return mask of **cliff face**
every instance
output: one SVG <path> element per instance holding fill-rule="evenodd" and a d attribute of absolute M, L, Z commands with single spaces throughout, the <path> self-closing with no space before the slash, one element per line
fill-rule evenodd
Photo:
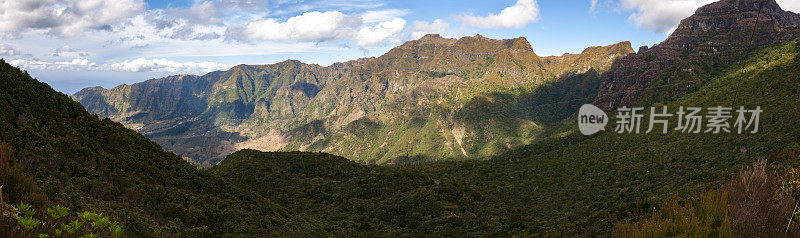
<path fill-rule="evenodd" d="M 529 143 L 543 132 L 541 123 L 563 120 L 565 109 L 549 106 L 550 111 L 542 111 L 540 107 L 510 106 L 515 101 L 507 93 L 519 89 L 533 89 L 544 83 L 566 78 L 572 80 L 552 86 L 562 91 L 532 98 L 551 102 L 553 106 L 573 103 L 553 99 L 557 95 L 596 95 L 579 97 L 609 111 L 621 105 L 641 105 L 670 101 L 699 88 L 728 67 L 742 63 L 758 48 L 795 38 L 799 35 L 800 15 L 782 10 L 774 0 L 724 0 L 699 8 L 693 16 L 683 20 L 673 34 L 663 42 L 650 48 L 644 47 L 634 54 L 628 41 L 608 46 L 588 48 L 580 54 L 539 57 L 525 38 L 494 40 L 479 35 L 454 39 L 431 35 L 399 45 L 382 56 L 338 63 L 325 67 L 289 61 L 268 65 L 239 65 L 227 71 L 214 72 L 201 76 L 173 76 L 110 89 L 88 88 L 72 96 L 92 112 L 111 118 L 139 131 L 168 149 L 201 162 L 215 163 L 229 153 L 240 149 L 325 151 L 362 161 L 385 162 L 417 155 L 437 158 L 466 157 L 481 157 L 503 152 L 508 144 Z M 560 115 L 546 119 L 534 114 Z"/>
<path fill-rule="evenodd" d="M 693 15 L 683 20 L 675 31 L 663 42 L 651 48 L 642 47 L 637 54 L 632 54 L 622 58 L 613 65 L 607 74 L 603 75 L 603 82 L 594 104 L 611 111 L 618 106 L 672 99 L 687 92 L 697 89 L 707 79 L 712 68 L 719 68 L 737 63 L 754 49 L 796 37 L 800 23 L 800 15 L 782 10 L 775 0 L 722 0 L 699 8 Z"/>
<path fill-rule="evenodd" d="M 468 100 L 485 93 L 524 86 L 530 87 L 564 75 L 578 74 L 591 69 L 606 70 L 615 59 L 633 52 L 628 42 L 602 47 L 592 47 L 580 54 L 567 54 L 556 57 L 538 57 L 525 38 L 494 40 L 479 35 L 457 39 L 444 38 L 438 35 L 428 35 L 420 39 L 407 42 L 376 58 L 367 58 L 334 64 L 326 67 L 294 61 L 286 61 L 269 65 L 238 65 L 226 71 L 213 72 L 202 76 L 182 75 L 150 80 L 132 85 L 122 85 L 111 89 L 87 88 L 73 95 L 88 111 L 108 117 L 142 133 L 170 150 L 200 162 L 215 163 L 229 153 L 239 149 L 252 148 L 265 150 L 286 149 L 329 151 L 367 161 L 385 161 L 408 153 L 401 152 L 411 141 L 405 139 L 394 141 L 383 135 L 385 143 L 372 146 L 379 148 L 396 148 L 396 151 L 361 153 L 356 145 L 360 139 L 344 133 L 354 123 L 379 126 L 367 128 L 401 128 L 385 130 L 381 134 L 398 135 L 414 130 L 452 131 L 459 123 L 452 117 Z M 425 151 L 418 154 L 432 156 L 464 156 L 454 137 L 450 135 L 429 142 L 439 145 L 447 153 L 431 154 Z M 415 118 L 424 121 L 435 121 L 437 125 L 425 129 L 399 126 Z M 442 112 L 445 104 L 448 112 Z"/>

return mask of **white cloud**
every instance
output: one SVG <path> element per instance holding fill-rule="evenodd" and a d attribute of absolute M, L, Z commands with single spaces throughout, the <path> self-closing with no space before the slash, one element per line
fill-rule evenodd
<path fill-rule="evenodd" d="M 356 37 L 356 43 L 360 46 L 371 46 L 379 44 L 386 40 L 391 40 L 395 42 L 400 39 L 399 35 L 403 30 L 405 28 L 406 20 L 399 18 L 395 18 L 391 20 L 383 22 L 375 26 L 369 26 L 362 28 L 357 32 Z"/>
<path fill-rule="evenodd" d="M 5 44 L 0 43 L 0 56 L 14 56 L 18 54 L 20 53 L 12 46 Z"/>
<path fill-rule="evenodd" d="M 591 3 L 590 8 L 590 12 L 593 12 L 597 10 L 599 6 L 598 4 L 598 0 L 592 0 L 590 1 Z"/>
<path fill-rule="evenodd" d="M 316 11 L 304 13 L 298 16 L 292 17 L 282 22 L 273 18 L 249 22 L 242 28 L 238 28 L 229 29 L 228 36 L 238 40 L 296 41 L 313 41 L 322 42 L 345 37 L 347 32 L 351 31 L 361 25 L 361 21 L 356 17 L 349 16 L 337 11 L 333 11 L 319 12 Z"/>
<path fill-rule="evenodd" d="M 283 21 L 273 18 L 251 21 L 241 26 L 228 28 L 226 34 L 228 38 L 243 42 L 268 41 L 301 42 L 325 42 L 350 41 L 361 47 L 378 45 L 388 40 L 395 42 L 402 38 L 400 36 L 405 28 L 406 20 L 398 17 L 408 13 L 404 10 L 389 9 L 391 10 L 369 11 L 359 14 L 349 15 L 336 11 L 317 12 L 319 11 L 306 12 L 298 16 L 291 17 Z"/>
<path fill-rule="evenodd" d="M 223 24 L 223 18 L 222 12 L 219 11 L 219 7 L 214 2 L 206 1 L 199 4 L 196 4 L 187 9 L 185 13 L 189 18 L 195 22 L 202 24 L 211 25 L 219 25 Z"/>
<path fill-rule="evenodd" d="M 70 61 L 47 62 L 43 61 L 35 60 L 16 59 L 8 62 L 10 64 L 25 70 L 54 70 L 69 71 L 90 70 L 95 69 L 99 66 L 95 63 L 91 62 L 87 59 L 74 59 Z"/>
<path fill-rule="evenodd" d="M 179 62 L 170 60 L 163 58 L 157 59 L 137 58 L 137 59 L 107 64 L 99 64 L 92 62 L 85 58 L 76 58 L 69 61 L 58 61 L 52 62 L 37 60 L 16 59 L 8 61 L 11 65 L 27 70 L 46 70 L 77 71 L 98 70 L 107 71 L 130 72 L 157 72 L 202 74 L 218 70 L 224 70 L 231 67 L 225 64 L 212 62 Z"/>
<path fill-rule="evenodd" d="M 411 29 L 410 38 L 415 40 L 420 38 L 427 34 L 436 33 L 444 33 L 449 27 L 449 23 L 441 19 L 437 19 L 432 22 L 415 21 Z"/>
<path fill-rule="evenodd" d="M 161 10 L 155 10 L 132 18 L 131 23 L 121 32 L 136 29 L 134 32 L 125 32 L 136 34 L 150 33 L 156 36 L 172 39 L 189 40 L 207 40 L 220 38 L 227 27 L 222 24 L 212 24 L 214 20 L 203 20 L 191 19 L 194 17 L 181 17 L 180 14 L 172 14 L 169 12 Z M 199 23 L 197 21 L 210 21 Z"/>
<path fill-rule="evenodd" d="M 145 3 L 141 0 L 0 0 L 0 32 L 10 33 L 35 29 L 45 30 L 56 35 L 70 37 L 83 35 L 86 31 L 102 29 L 110 30 L 113 24 L 117 24 L 122 20 L 139 13 L 144 10 Z"/>
<path fill-rule="evenodd" d="M 800 13 L 800 1 L 796 0 L 777 0 L 778 4 L 780 5 L 782 9 L 787 11 L 791 11 L 795 13 Z"/>
<path fill-rule="evenodd" d="M 89 53 L 80 51 L 79 49 L 75 49 L 69 46 L 69 45 L 65 45 L 63 46 L 55 49 L 51 55 L 51 56 L 58 57 L 77 58 L 82 57 L 86 57 L 90 54 Z"/>
<path fill-rule="evenodd" d="M 366 11 L 360 15 L 362 22 L 367 23 L 373 23 L 389 21 L 395 18 L 403 16 L 409 14 L 409 11 L 405 10 L 395 9 L 387 9 L 389 10 Z"/>
<path fill-rule="evenodd" d="M 460 17 L 467 26 L 482 28 L 522 28 L 529 24 L 537 21 L 539 16 L 539 10 L 537 2 L 534 0 L 518 0 L 515 5 L 505 8 L 498 14 L 490 14 L 486 17 L 482 17 L 470 15 L 464 15 Z"/>
<path fill-rule="evenodd" d="M 180 62 L 164 59 L 166 58 L 156 59 L 139 58 L 132 60 L 127 60 L 120 62 L 105 65 L 105 68 L 115 71 L 130 72 L 143 72 L 150 71 L 174 73 L 192 73 L 199 74 L 206 73 L 218 70 L 224 70 L 230 68 L 230 66 L 225 64 L 203 61 L 205 62 Z"/>
<path fill-rule="evenodd" d="M 668 33 L 673 31 L 677 26 L 681 20 L 692 15 L 696 9 L 702 6 L 717 1 L 715 0 L 622 0 L 620 4 L 623 9 L 633 11 L 628 19 L 639 27 L 661 33 Z"/>

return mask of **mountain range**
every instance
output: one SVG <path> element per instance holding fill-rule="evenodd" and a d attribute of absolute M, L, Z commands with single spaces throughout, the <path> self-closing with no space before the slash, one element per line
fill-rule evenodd
<path fill-rule="evenodd" d="M 406 236 L 723 236 L 800 236 L 800 224 L 788 222 L 800 191 L 800 76 L 800 15 L 781 10 L 774 0 L 723 0 L 705 6 L 683 21 L 674 34 L 660 44 L 631 53 L 629 43 L 587 49 L 583 54 L 536 58 L 523 39 L 498 41 L 473 36 L 456 40 L 430 36 L 404 44 L 383 56 L 320 67 L 292 61 L 263 66 L 240 66 L 202 76 L 180 75 L 107 90 L 94 87 L 68 97 L 0 60 L 0 235 L 8 237 L 28 237 L 65 231 L 52 224 L 50 208 L 58 205 L 80 214 L 68 215 L 62 220 L 80 222 L 86 211 L 108 215 L 131 236 L 361 236 L 365 237 Z M 611 113 L 619 106 L 763 107 L 758 133 L 618 133 L 607 131 L 588 136 L 577 133 L 577 110 L 583 103 L 592 103 Z M 325 150 L 332 152 L 264 152 L 244 148 L 219 159 L 201 160 L 203 142 L 220 154 L 219 141 L 243 148 L 281 143 L 282 150 Z M 17 224 L 23 220 L 5 214 L 48 220 L 28 230 Z M 206 163 L 209 168 L 196 168 L 185 157 Z M 473 52 L 456 47 L 462 40 L 475 48 Z M 440 140 L 448 131 L 454 135 L 446 152 L 447 140 Z M 35 210 L 29 216 L 17 211 L 29 205 Z M 503 48 L 488 59 L 484 53 Z M 111 231 L 100 231 L 101 236 L 113 236 Z"/>
<path fill-rule="evenodd" d="M 508 115 L 503 121 L 489 124 L 472 118 L 479 108 L 471 106 L 492 98 L 491 93 L 518 89 L 532 89 L 560 78 L 583 74 L 590 70 L 600 72 L 607 70 L 616 59 L 633 52 L 629 41 L 608 46 L 587 48 L 580 54 L 566 54 L 555 57 L 538 57 L 525 38 L 494 40 L 479 35 L 457 39 L 442 38 L 438 35 L 427 35 L 418 40 L 409 41 L 376 58 L 366 58 L 335 64 L 325 67 L 289 61 L 268 65 L 238 65 L 226 71 L 213 72 L 202 76 L 178 75 L 107 89 L 97 87 L 84 89 L 71 96 L 93 113 L 117 121 L 157 142 L 165 148 L 203 164 L 214 164 L 234 151 L 247 148 L 267 151 L 284 150 L 323 151 L 370 163 L 386 163 L 415 156 L 440 159 L 457 158 L 480 158 L 497 154 L 507 149 L 505 144 L 518 145 L 530 143 L 542 133 L 541 123 L 523 115 Z"/>

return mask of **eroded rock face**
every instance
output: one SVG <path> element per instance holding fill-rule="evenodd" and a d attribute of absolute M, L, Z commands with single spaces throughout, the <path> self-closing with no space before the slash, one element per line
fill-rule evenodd
<path fill-rule="evenodd" d="M 428 35 L 420 39 L 407 42 L 376 58 L 367 58 L 334 64 L 326 67 L 291 60 L 269 65 L 238 65 L 226 71 L 213 72 L 202 76 L 182 75 L 150 80 L 132 85 L 122 85 L 111 89 L 87 88 L 73 95 L 88 111 L 108 117 L 140 132 L 159 143 L 165 148 L 203 163 L 213 164 L 231 152 L 244 147 L 275 148 L 258 143 L 274 143 L 281 148 L 326 150 L 349 156 L 358 156 L 357 149 L 344 146 L 355 142 L 344 141 L 331 142 L 330 135 L 342 131 L 352 123 L 366 120 L 379 126 L 361 128 L 370 130 L 416 118 L 432 121 L 434 106 L 450 103 L 460 108 L 457 102 L 467 100 L 481 92 L 541 83 L 562 75 L 583 73 L 590 69 L 606 70 L 615 59 L 633 52 L 629 42 L 600 47 L 590 47 L 580 54 L 567 54 L 556 57 L 538 57 L 525 38 L 499 40 L 489 39 L 479 35 L 457 39 L 444 38 L 438 35 Z M 449 131 L 454 124 L 452 116 L 445 116 L 446 120 L 436 124 L 440 131 Z M 386 139 L 385 149 L 403 147 L 392 143 L 412 143 L 411 141 L 397 142 Z M 279 134 L 281 143 L 263 139 Z M 447 147 L 457 154 L 464 154 L 463 148 Z M 434 143 L 454 145 L 451 139 Z"/>
<path fill-rule="evenodd" d="M 649 49 L 640 50 L 637 54 L 632 54 L 618 60 L 603 77 L 603 82 L 594 104 L 606 110 L 612 110 L 620 106 L 628 106 L 638 103 L 646 103 L 650 98 L 642 99 L 642 95 L 649 97 L 657 90 L 661 91 L 658 97 L 665 99 L 673 98 L 690 91 L 700 83 L 695 77 L 708 77 L 713 75 L 703 75 L 704 67 L 710 67 L 733 64 L 744 55 L 757 48 L 778 41 L 796 36 L 800 25 L 800 14 L 784 11 L 780 7 L 774 0 L 722 0 L 699 8 L 694 15 L 681 21 L 680 25 L 665 41 Z M 649 84 L 667 70 L 687 72 L 685 76 L 675 76 L 658 85 Z"/>

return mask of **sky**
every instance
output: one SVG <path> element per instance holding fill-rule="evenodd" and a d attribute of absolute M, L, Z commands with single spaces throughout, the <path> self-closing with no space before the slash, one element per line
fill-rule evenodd
<path fill-rule="evenodd" d="M 506 0 L 484 1 L 462 0 L 280 0 L 268 1 L 246 0 L 182 0 L 178 1 L 118 0 L 0 0 L 0 58 L 27 71 L 36 78 L 51 85 L 54 89 L 69 94 L 86 87 L 100 86 L 107 88 L 178 74 L 203 74 L 241 64 L 269 64 L 291 59 L 323 65 L 366 57 L 376 57 L 405 42 L 433 32 L 452 39 L 480 34 L 486 37 L 499 39 L 526 37 L 539 56 L 579 53 L 587 47 L 630 41 L 635 49 L 644 45 L 651 46 L 664 40 L 677 26 L 680 20 L 689 16 L 699 7 L 714 0 Z M 800 12 L 800 0 L 777 0 L 784 10 Z"/>

